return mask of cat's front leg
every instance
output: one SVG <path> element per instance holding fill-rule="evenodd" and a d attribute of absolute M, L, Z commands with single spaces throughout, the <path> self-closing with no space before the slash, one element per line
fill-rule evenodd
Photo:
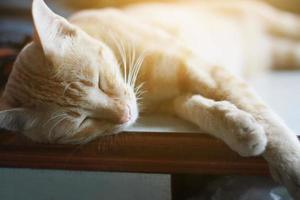
<path fill-rule="evenodd" d="M 300 147 L 299 142 L 293 139 L 293 132 L 287 128 L 284 124 L 276 124 L 278 125 L 273 124 L 272 127 L 267 128 L 268 136 L 268 145 L 263 155 L 266 160 L 268 161 L 271 174 L 275 180 L 285 185 L 290 193 L 296 200 L 300 199 Z M 291 134 L 290 136 L 287 134 Z"/>
<path fill-rule="evenodd" d="M 200 95 L 187 95 L 176 98 L 173 105 L 175 113 L 180 117 L 197 124 L 200 128 L 207 132 L 224 141 L 229 147 L 243 156 L 251 156 L 261 154 L 265 149 L 266 143 L 267 141 L 265 133 L 261 125 L 250 114 L 239 109 L 228 101 L 215 101 L 211 99 L 208 99 Z"/>
<path fill-rule="evenodd" d="M 217 91 L 215 94 L 215 98 L 226 100 L 230 102 L 240 109 L 251 114 L 263 128 L 267 137 L 267 146 L 265 151 L 263 154 L 264 158 L 268 161 L 273 177 L 286 186 L 295 199 L 300 199 L 300 144 L 295 133 L 287 127 L 283 121 L 267 106 L 262 102 L 251 88 L 245 82 L 234 76 L 222 68 L 216 67 L 211 72 L 212 77 L 217 83 Z"/>

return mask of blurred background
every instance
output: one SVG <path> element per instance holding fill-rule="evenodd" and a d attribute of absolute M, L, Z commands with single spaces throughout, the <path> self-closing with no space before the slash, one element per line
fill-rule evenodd
<path fill-rule="evenodd" d="M 90 200 L 97 199 L 127 200 L 151 199 L 166 200 L 171 199 L 170 188 L 170 176 L 166 175 L 115 173 L 91 172 L 76 172 L 52 170 L 7 169 L 0 168 L 0 199 L 7 200 L 46 199 L 44 200 L 65 199 L 86 199 Z M 0 85 L 4 85 L 14 60 L 20 49 L 31 39 L 32 31 L 32 25 L 30 8 L 31 6 L 31 0 L 0 0 Z M 275 200 L 289 200 L 290 198 L 284 188 L 280 187 L 268 178 L 256 177 L 213 177 L 206 187 L 198 188 L 200 196 L 189 199 L 219 199 L 223 200 L 230 199 L 240 199 Z M 61 15 L 68 16 L 77 10 L 89 8 L 98 8 L 110 6 L 120 7 L 132 3 L 150 1 L 152 0 L 45 0 L 46 3 L 55 11 Z M 300 0 L 264 0 L 277 7 L 291 12 L 300 13 Z M 278 87 L 288 87 L 289 82 L 284 85 L 282 80 L 277 83 Z M 160 2 L 168 2 L 176 0 L 160 0 Z M 274 101 L 272 94 L 270 100 Z M 288 109 L 284 105 L 284 109 Z"/>
<path fill-rule="evenodd" d="M 20 49 L 31 39 L 32 31 L 32 26 L 31 13 L 30 9 L 32 0 L 0 0 L 0 65 L 0 87 L 4 85 L 7 77 L 11 68 L 11 64 Z M 155 0 L 84 0 L 86 1 L 78 0 L 45 0 L 46 3 L 56 12 L 63 16 L 67 17 L 78 10 L 91 8 L 114 7 L 121 7 L 129 4 L 155 1 Z M 296 13 L 300 13 L 300 0 L 261 0 L 281 9 Z M 184 1 L 186 0 L 156 0 L 158 2 L 167 2 Z M 213 1 L 211 0 L 190 0 L 193 1 Z M 224 0 L 227 1 L 238 1 L 236 0 Z M 223 1 L 221 0 L 212 0 L 215 1 Z"/>
<path fill-rule="evenodd" d="M 65 8 L 78 9 L 107 7 L 108 6 L 118 6 L 116 7 L 123 6 L 133 3 L 146 2 L 163 2 L 186 1 L 184 0 L 91 0 L 87 1 L 77 0 L 46 0 L 44 1 L 48 4 L 56 4 L 60 6 L 64 6 Z M 279 8 L 287 10 L 293 12 L 300 12 L 300 1 L 298 0 L 261 0 L 261 1 L 267 2 Z M 32 0 L 2 0 L 0 3 L 1 7 L 5 8 L 5 6 L 16 6 L 16 7 L 25 9 L 30 7 L 31 1 Z M 193 0 L 196 1 L 212 1 L 210 0 Z M 1 8 L 1 14 L 3 10 Z M 213 1 L 217 1 L 219 0 L 215 0 Z M 229 1 L 231 0 L 227 0 L 225 1 Z"/>

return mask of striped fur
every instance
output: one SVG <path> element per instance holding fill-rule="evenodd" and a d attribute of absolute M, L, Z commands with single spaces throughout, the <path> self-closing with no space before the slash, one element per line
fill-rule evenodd
<path fill-rule="evenodd" d="M 34 41 L 26 46 L 19 55 L 1 100 L 2 111 L 0 113 L 1 127 L 20 131 L 35 141 L 55 143 L 85 143 L 101 135 L 118 133 L 135 121 L 142 107 L 144 112 L 168 112 L 197 125 L 210 134 L 223 140 L 230 148 L 244 156 L 263 155 L 269 163 L 273 176 L 286 186 L 296 199 L 300 199 L 300 145 L 295 135 L 284 123 L 256 94 L 242 79 L 241 75 L 252 74 L 272 68 L 282 68 L 287 67 L 300 68 L 300 20 L 298 16 L 283 12 L 256 1 L 239 1 L 203 3 L 144 4 L 118 9 L 87 10 L 75 14 L 68 21 L 52 12 L 42 1 L 33 0 L 33 17 L 37 34 Z"/>

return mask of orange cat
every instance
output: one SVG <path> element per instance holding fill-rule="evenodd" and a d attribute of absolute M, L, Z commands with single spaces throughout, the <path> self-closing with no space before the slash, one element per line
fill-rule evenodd
<path fill-rule="evenodd" d="M 251 88 L 238 75 L 252 73 L 272 67 L 281 68 L 286 66 L 300 68 L 300 19 L 296 16 L 276 10 L 264 4 L 253 1 L 191 3 L 157 4 L 143 4 L 120 9 L 86 10 L 72 16 L 69 21 L 54 13 L 40 0 L 34 0 L 32 10 L 36 33 L 35 40 L 24 48 L 17 59 L 1 100 L 0 127 L 21 132 L 35 141 L 54 143 L 84 143 L 102 135 L 117 133 L 137 120 L 140 108 L 138 104 L 139 98 L 143 98 L 144 112 L 168 112 L 197 125 L 207 132 L 222 140 L 235 151 L 244 156 L 250 156 L 262 154 L 269 163 L 272 175 L 287 187 L 296 200 L 300 198 L 300 144 L 295 135 L 271 109 L 263 103 Z"/>

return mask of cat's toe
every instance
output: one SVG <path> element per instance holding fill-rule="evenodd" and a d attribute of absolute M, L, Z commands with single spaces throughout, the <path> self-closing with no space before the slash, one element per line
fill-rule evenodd
<path fill-rule="evenodd" d="M 241 136 L 242 137 L 238 138 L 238 142 L 240 143 L 240 147 L 239 154 L 243 156 L 255 156 L 260 154 L 263 153 L 266 147 L 267 141 L 267 137 L 266 139 L 265 133 L 262 127 L 258 126 L 256 127 L 250 127 L 252 128 L 247 127 L 245 130 L 245 128 L 241 128 L 240 132 Z"/>
<path fill-rule="evenodd" d="M 236 137 L 235 146 L 236 144 L 237 151 L 240 155 L 245 156 L 254 156 L 263 153 L 266 147 L 267 142 L 267 138 L 264 130 L 262 126 L 255 120 L 253 116 L 243 111 L 239 111 L 228 115 L 228 117 L 234 122 L 232 131 L 235 131 Z"/>

